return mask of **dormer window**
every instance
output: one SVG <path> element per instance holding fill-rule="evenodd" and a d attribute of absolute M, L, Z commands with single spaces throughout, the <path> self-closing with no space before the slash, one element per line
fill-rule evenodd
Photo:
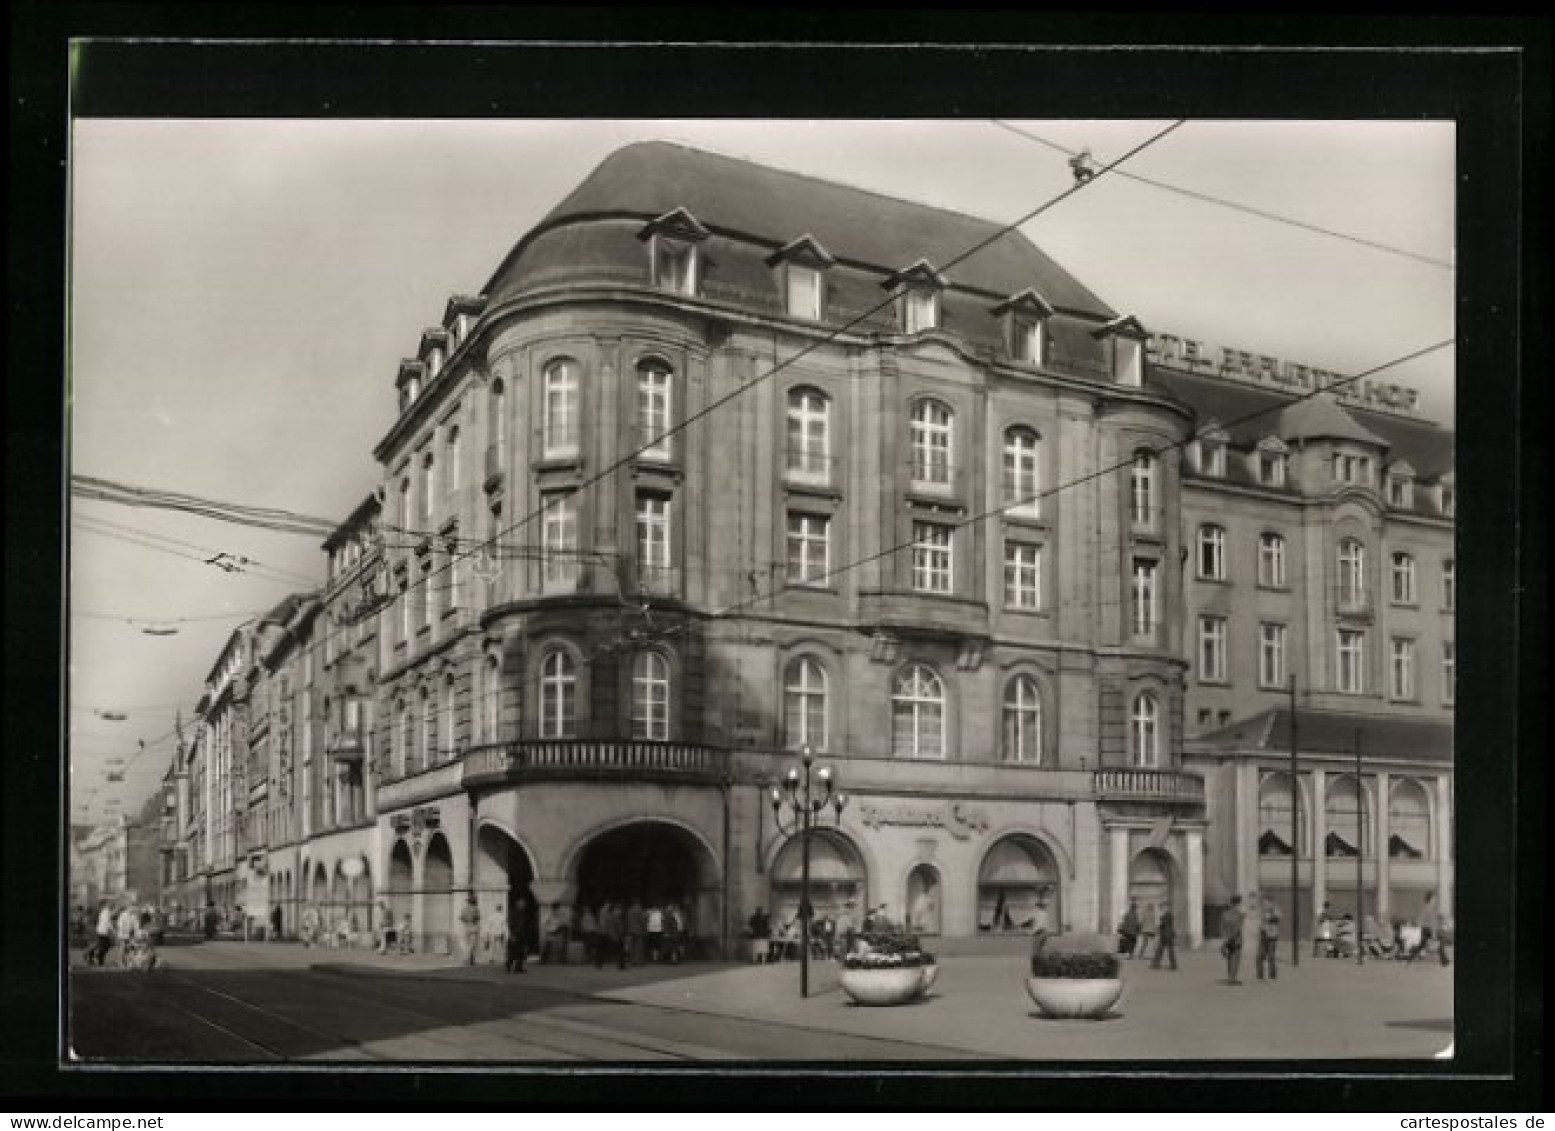
<path fill-rule="evenodd" d="M 1444 480 L 1438 487 L 1438 507 L 1442 515 L 1450 517 L 1455 514 L 1455 484 L 1449 480 Z"/>
<path fill-rule="evenodd" d="M 911 266 L 890 276 L 883 285 L 897 288 L 900 323 L 904 334 L 918 334 L 938 327 L 940 315 L 940 293 L 944 287 L 944 280 L 934 268 L 924 260 L 919 260 Z"/>
<path fill-rule="evenodd" d="M 1112 320 L 1093 332 L 1093 336 L 1102 340 L 1111 361 L 1110 370 L 1116 384 L 1131 387 L 1141 387 L 1143 382 L 1144 360 L 1144 349 L 1147 333 L 1141 323 L 1131 315 Z"/>
<path fill-rule="evenodd" d="M 1046 321 L 1054 313 L 1051 305 L 1032 289 L 1027 288 L 993 307 L 992 312 L 1004 320 L 1005 338 L 1011 359 L 1024 365 L 1040 366 L 1046 363 Z"/>
<path fill-rule="evenodd" d="M 424 375 L 424 365 L 421 361 L 408 359 L 401 362 L 399 374 L 396 383 L 399 389 L 399 408 L 402 413 L 415 403 L 421 393 Z"/>
<path fill-rule="evenodd" d="M 1374 481 L 1371 456 L 1340 452 L 1334 455 L 1334 473 L 1335 480 L 1342 483 L 1360 485 L 1369 485 Z"/>
<path fill-rule="evenodd" d="M 1199 472 L 1206 477 L 1225 478 L 1227 470 L 1227 451 L 1228 437 L 1216 426 L 1212 425 L 1199 436 L 1195 446 L 1196 464 Z"/>
<path fill-rule="evenodd" d="M 638 237 L 648 242 L 653 286 L 682 295 L 697 295 L 702 273 L 700 244 L 711 234 L 685 208 L 678 208 L 645 225 Z"/>
<path fill-rule="evenodd" d="M 785 309 L 790 316 L 814 321 L 822 320 L 825 307 L 825 270 L 833 265 L 836 260 L 811 236 L 806 234 L 786 245 L 765 260 L 781 274 L 780 283 L 784 298 Z"/>
<path fill-rule="evenodd" d="M 444 362 L 444 354 L 442 348 L 434 348 L 428 354 L 426 360 L 427 369 L 429 377 L 435 377 L 440 371 Z"/>
<path fill-rule="evenodd" d="M 1399 464 L 1390 469 L 1387 478 L 1387 501 L 1389 506 L 1396 509 L 1412 509 L 1414 504 L 1413 483 L 1413 470 L 1406 464 Z"/>
<path fill-rule="evenodd" d="M 1276 438 L 1271 437 L 1261 440 L 1251 457 L 1252 469 L 1257 482 L 1265 486 L 1281 488 L 1286 485 L 1287 475 L 1287 451 L 1283 443 Z"/>

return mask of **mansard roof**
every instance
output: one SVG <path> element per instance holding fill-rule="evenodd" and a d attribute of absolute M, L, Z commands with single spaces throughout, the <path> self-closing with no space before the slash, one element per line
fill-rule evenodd
<path fill-rule="evenodd" d="M 1338 404 L 1330 394 L 1321 392 L 1291 404 L 1280 413 L 1278 433 L 1283 439 L 1333 439 L 1346 440 L 1384 447 L 1388 446 L 1386 440 L 1361 424 L 1353 415 Z"/>
<path fill-rule="evenodd" d="M 1111 319 L 1114 313 L 1082 283 L 1017 231 L 1004 231 L 1001 223 L 675 144 L 653 141 L 630 145 L 611 154 L 531 232 L 516 246 L 483 290 L 495 300 L 560 264 L 566 256 L 597 254 L 615 246 L 608 240 L 542 240 L 547 232 L 614 218 L 648 222 L 683 209 L 711 231 L 779 249 L 806 232 L 840 261 L 890 273 L 912 258 L 949 265 L 948 283 L 1001 297 L 1034 287 L 1059 309 L 1099 319 Z M 987 245 L 962 261 L 958 258 L 987 240 Z"/>
<path fill-rule="evenodd" d="M 1451 763 L 1453 756 L 1454 730 L 1452 722 L 1414 717 L 1374 715 L 1351 712 L 1304 709 L 1297 714 L 1297 740 L 1299 753 L 1353 755 L 1358 731 L 1364 755 L 1378 757 L 1400 757 L 1435 763 Z M 1285 707 L 1269 709 L 1232 723 L 1193 741 L 1199 749 L 1265 753 L 1289 753 L 1292 732 L 1290 709 Z"/>

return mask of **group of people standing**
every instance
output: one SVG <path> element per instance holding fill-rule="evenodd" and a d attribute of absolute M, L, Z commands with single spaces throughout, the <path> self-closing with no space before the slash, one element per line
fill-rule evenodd
<path fill-rule="evenodd" d="M 1222 941 L 1221 952 L 1227 963 L 1228 984 L 1240 985 L 1239 974 L 1244 948 L 1254 949 L 1257 979 L 1277 980 L 1277 949 L 1280 936 L 1281 913 L 1272 898 L 1264 897 L 1261 902 L 1257 893 L 1251 893 L 1244 907 L 1241 895 L 1232 895 L 1230 906 L 1221 919 Z"/>
<path fill-rule="evenodd" d="M 574 908 L 555 901 L 536 921 L 527 896 L 515 895 L 506 914 L 497 906 L 495 919 L 504 925 L 499 933 L 487 936 L 487 946 L 501 948 L 506 971 L 525 974 L 530 956 L 538 953 L 541 964 L 566 964 L 570 943 L 583 943 L 586 959 L 599 968 L 612 960 L 622 969 L 648 962 L 679 963 L 685 957 L 687 937 L 685 913 L 675 902 L 646 904 L 636 898 L 628 903 L 606 902 L 596 907 L 583 903 Z M 481 948 L 481 909 L 474 893 L 469 894 L 459 916 L 467 964 L 475 964 Z"/>
<path fill-rule="evenodd" d="M 1128 958 L 1141 959 L 1150 955 L 1152 968 L 1160 969 L 1163 958 L 1169 960 L 1171 970 L 1178 969 L 1175 947 L 1175 917 L 1169 903 L 1146 903 L 1142 911 L 1137 900 L 1132 899 L 1119 925 L 1119 953 Z M 1152 943 L 1155 951 L 1151 957 Z"/>
<path fill-rule="evenodd" d="M 138 907 L 126 901 L 116 913 L 112 901 L 104 899 L 100 903 L 94 927 L 94 937 L 84 956 L 87 965 L 106 966 L 111 953 L 117 952 L 117 964 L 122 968 L 151 969 L 158 963 L 154 943 L 159 930 L 156 910 L 149 905 Z"/>

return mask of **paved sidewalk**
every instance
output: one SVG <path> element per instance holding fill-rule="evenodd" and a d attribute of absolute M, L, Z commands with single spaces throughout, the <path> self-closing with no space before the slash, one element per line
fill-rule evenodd
<path fill-rule="evenodd" d="M 455 965 L 448 957 L 302 948 L 299 944 L 217 943 L 163 951 L 170 969 L 206 969 L 305 966 L 341 973 L 399 973 L 409 978 L 525 984 L 531 988 L 838 1033 L 961 1049 L 993 1059 L 1119 1061 L 1178 1059 L 1244 1061 L 1287 1060 L 1430 1059 L 1449 1047 L 1452 1037 L 1452 979 L 1458 968 L 1429 963 L 1355 962 L 1305 957 L 1297 969 L 1283 963 L 1276 982 L 1259 982 L 1245 969 L 1244 985 L 1225 984 L 1223 963 L 1212 947 L 1180 955 L 1181 970 L 1152 970 L 1146 961 L 1124 962 L 1125 994 L 1113 1017 L 1098 1021 L 1058 1021 L 1042 1017 L 1025 992 L 1026 950 L 1023 939 L 1007 952 L 942 954 L 940 979 L 929 999 L 888 1009 L 855 1006 L 841 993 L 833 963 L 811 963 L 811 997 L 800 999 L 798 963 L 760 966 L 711 962 L 631 968 L 529 964 L 527 974 L 507 974 L 499 965 Z"/>

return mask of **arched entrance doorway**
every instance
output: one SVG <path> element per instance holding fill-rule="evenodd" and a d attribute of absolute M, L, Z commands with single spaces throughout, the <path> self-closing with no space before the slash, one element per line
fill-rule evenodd
<path fill-rule="evenodd" d="M 941 886 L 939 872 L 931 864 L 921 863 L 912 869 L 908 876 L 906 905 L 908 930 L 914 934 L 936 936 L 941 934 Z"/>
<path fill-rule="evenodd" d="M 1175 868 L 1169 855 L 1160 849 L 1148 848 L 1136 855 L 1129 866 L 1128 897 L 1137 903 L 1142 920 L 1147 907 L 1154 907 L 1158 921 L 1163 905 L 1170 906 L 1178 922 L 1184 919 L 1176 899 Z"/>
<path fill-rule="evenodd" d="M 421 948 L 425 951 L 438 954 L 454 954 L 454 902 L 453 893 L 454 875 L 451 851 L 446 838 L 438 832 L 427 843 L 423 868 L 423 911 L 424 921 L 417 933 L 421 939 Z"/>
<path fill-rule="evenodd" d="M 535 874 L 528 852 L 512 837 L 495 825 L 485 824 L 479 830 L 476 843 L 474 883 L 481 906 L 483 935 L 489 938 L 506 937 L 518 898 L 526 900 L 526 938 L 540 940 L 540 911 L 531 887 Z M 492 955 L 493 960 L 500 960 L 501 955 Z"/>
<path fill-rule="evenodd" d="M 701 950 L 720 936 L 721 892 L 718 863 L 704 845 L 688 831 L 666 822 L 648 821 L 633 823 L 604 832 L 592 840 L 579 856 L 575 874 L 579 902 L 593 909 L 608 901 L 625 906 L 636 900 L 644 907 L 676 905 L 682 910 L 687 936 L 701 944 Z"/>
<path fill-rule="evenodd" d="M 410 848 L 404 840 L 398 840 L 391 851 L 387 881 L 387 901 L 389 912 L 396 930 L 402 929 L 412 912 L 413 861 Z"/>
<path fill-rule="evenodd" d="M 810 832 L 810 896 L 814 919 L 838 919 L 845 913 L 856 929 L 861 927 L 869 906 L 865 871 L 859 853 L 848 839 L 829 829 Z M 803 863 L 800 839 L 792 837 L 779 852 L 771 868 L 771 918 L 775 927 L 785 926 L 797 918 L 801 902 Z"/>
<path fill-rule="evenodd" d="M 990 848 L 979 869 L 978 888 L 978 931 L 992 933 L 1029 933 L 1040 927 L 1052 932 L 1062 932 L 1064 922 L 1061 912 L 1061 873 L 1049 849 L 1033 836 L 1017 834 L 1001 839 Z"/>

